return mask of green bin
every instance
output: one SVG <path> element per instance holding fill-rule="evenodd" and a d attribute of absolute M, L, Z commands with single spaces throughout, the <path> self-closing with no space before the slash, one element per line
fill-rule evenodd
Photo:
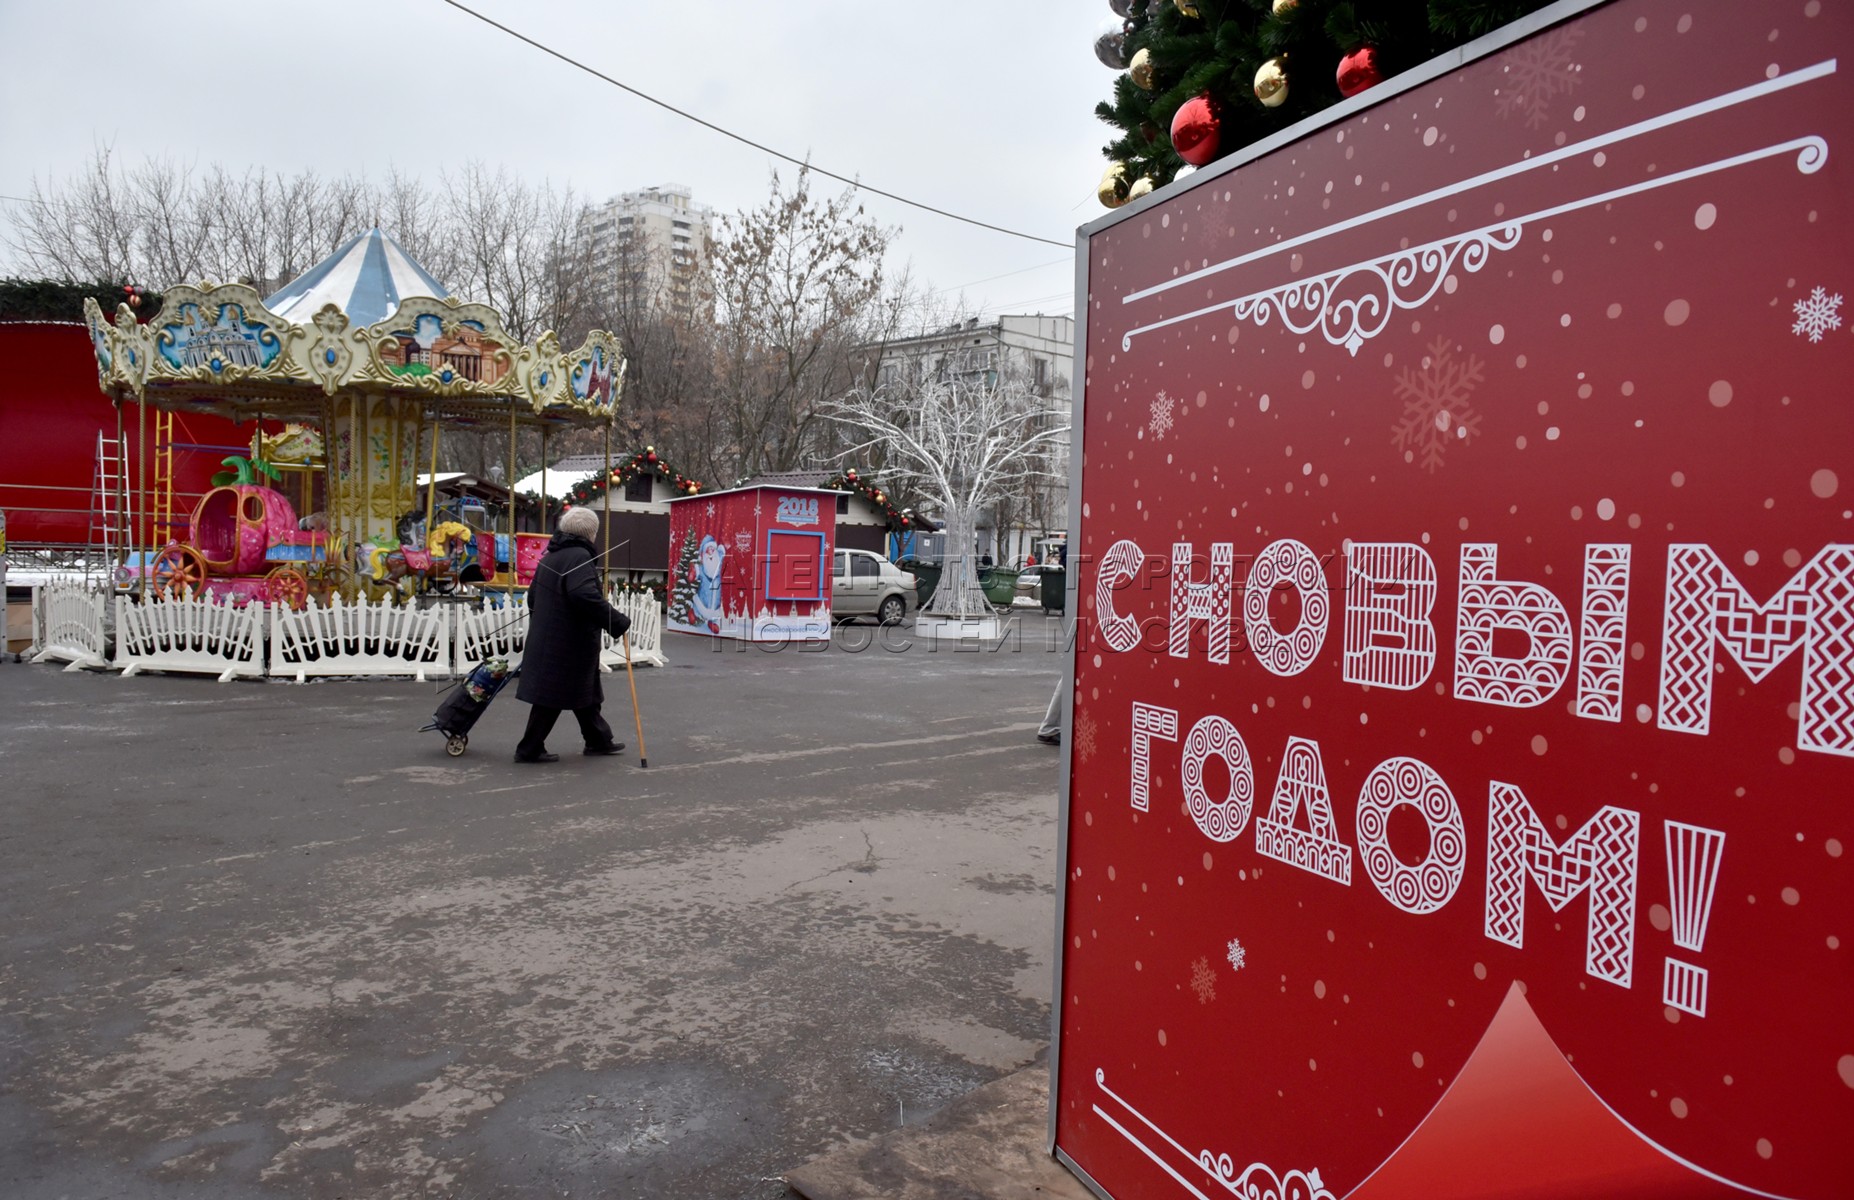
<path fill-rule="evenodd" d="M 1066 570 L 1061 567 L 1048 567 L 1041 573 L 1040 584 L 1040 602 L 1045 614 L 1061 613 L 1065 610 L 1066 594 Z"/>
<path fill-rule="evenodd" d="M 1009 609 L 1014 600 L 1019 571 L 1006 568 L 992 567 L 981 569 L 979 576 L 980 585 L 990 603 L 995 607 Z"/>
<path fill-rule="evenodd" d="M 910 559 L 898 561 L 897 566 L 904 571 L 914 575 L 917 581 L 917 596 L 920 609 L 925 610 L 934 593 L 941 575 L 941 567 L 937 564 Z"/>

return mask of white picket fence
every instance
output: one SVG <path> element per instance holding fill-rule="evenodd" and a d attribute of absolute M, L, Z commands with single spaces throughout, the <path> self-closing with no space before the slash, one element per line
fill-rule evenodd
<path fill-rule="evenodd" d="M 512 667 L 519 663 L 525 642 L 529 618 L 525 594 L 504 599 L 500 606 L 460 612 L 456 623 L 455 660 L 460 672 L 467 672 L 486 659 L 494 657 L 505 658 Z"/>
<path fill-rule="evenodd" d="M 108 667 L 105 624 L 106 600 L 102 590 L 79 583 L 53 583 L 37 586 L 33 592 L 33 663 L 61 661 L 68 663 L 67 671 Z"/>
<path fill-rule="evenodd" d="M 220 683 L 239 677 L 259 677 L 265 673 L 265 606 L 257 604 L 235 607 L 232 602 L 203 595 L 177 599 L 159 599 L 133 605 L 123 596 L 117 597 L 114 665 L 127 677 L 143 670 L 217 674 Z"/>
<path fill-rule="evenodd" d="M 460 674 L 489 657 L 501 657 L 518 666 L 524 649 L 529 617 L 524 595 L 500 607 L 461 613 L 457 624 L 455 661 Z M 633 621 L 628 636 L 633 666 L 666 666 L 662 645 L 662 610 L 656 598 L 648 593 L 613 590 L 607 598 Z M 600 667 L 606 674 L 623 667 L 625 660 L 624 644 L 608 635 L 602 635 Z"/>
<path fill-rule="evenodd" d="M 449 676 L 452 672 L 450 620 L 444 607 L 421 610 L 411 605 L 394 605 L 390 600 L 345 602 L 337 595 L 325 606 L 310 597 L 298 611 L 283 605 L 270 605 L 269 674 L 274 677 L 292 677 L 299 683 L 312 676 L 413 676 L 422 683 L 430 676 Z"/>
<path fill-rule="evenodd" d="M 106 597 L 79 585 L 47 585 L 34 592 L 35 662 L 66 661 L 69 669 L 113 667 L 128 675 L 149 671 L 213 674 L 222 682 L 241 677 L 307 678 L 337 676 L 434 678 L 464 672 L 488 657 L 501 657 L 520 664 L 529 620 L 525 595 L 479 611 L 403 607 L 387 601 L 319 604 L 311 598 L 300 611 L 277 605 L 251 604 L 241 607 L 208 596 L 148 599 L 138 603 L 125 596 L 116 597 L 114 654 L 109 656 Z M 663 666 L 662 611 L 650 593 L 613 591 L 608 599 L 632 619 L 628 640 L 632 665 Z M 625 666 L 625 647 L 619 640 L 603 636 L 600 669 L 608 674 Z"/>
<path fill-rule="evenodd" d="M 631 660 L 634 665 L 667 666 L 662 647 L 662 608 L 653 593 L 615 590 L 609 597 L 612 604 L 630 617 L 632 624 L 627 633 Z M 602 638 L 601 669 L 608 672 L 623 666 L 625 661 L 624 645 L 607 635 Z"/>

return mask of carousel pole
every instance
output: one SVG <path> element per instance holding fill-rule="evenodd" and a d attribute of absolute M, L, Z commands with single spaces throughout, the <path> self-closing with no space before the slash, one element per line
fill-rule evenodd
<path fill-rule="evenodd" d="M 432 536 L 435 526 L 435 480 L 439 449 L 440 427 L 436 411 L 432 413 L 431 436 L 430 467 L 428 478 L 426 505 L 426 548 L 430 550 Z"/>
<path fill-rule="evenodd" d="M 126 465 L 126 444 L 125 419 L 120 394 L 115 397 L 116 423 L 116 441 L 111 451 L 119 466 L 111 485 L 114 493 L 110 507 L 114 509 L 115 518 L 120 524 L 121 534 L 116 540 L 117 562 L 112 566 L 119 567 L 126 566 L 129 559 L 127 510 L 129 498 L 126 473 L 123 469 Z M 112 537 L 106 525 L 104 533 L 106 547 Z"/>
<path fill-rule="evenodd" d="M 547 451 L 548 429 L 544 419 L 540 426 L 541 483 L 540 487 L 542 510 L 542 533 L 547 533 L 548 503 L 551 498 L 548 488 L 547 471 Z"/>
<path fill-rule="evenodd" d="M 137 548 L 141 553 L 138 589 L 141 599 L 146 599 L 149 569 L 146 522 L 147 490 L 145 473 L 146 465 L 147 415 L 145 393 L 139 393 L 138 398 L 138 441 L 136 489 L 138 503 L 133 517 Z"/>
<path fill-rule="evenodd" d="M 516 542 L 516 507 L 515 492 L 517 461 L 516 445 L 517 427 L 517 402 L 511 398 L 509 434 L 508 509 L 509 597 L 512 602 L 516 581 L 517 561 Z"/>
<path fill-rule="evenodd" d="M 611 450 L 611 429 L 609 421 L 604 431 L 604 503 L 603 538 L 606 552 L 601 556 L 602 570 L 601 591 L 609 593 L 610 571 L 610 555 L 612 548 L 610 523 L 611 511 L 611 498 L 610 493 L 612 481 Z"/>
<path fill-rule="evenodd" d="M 331 579 L 340 579 L 331 572 L 341 569 L 336 560 L 336 549 L 343 541 L 335 529 L 337 455 L 336 457 L 335 402 L 327 397 L 320 403 L 321 429 L 324 440 L 324 501 L 322 508 L 328 542 L 325 551 L 325 584 Z M 310 487 L 310 506 L 313 510 L 313 482 Z"/>

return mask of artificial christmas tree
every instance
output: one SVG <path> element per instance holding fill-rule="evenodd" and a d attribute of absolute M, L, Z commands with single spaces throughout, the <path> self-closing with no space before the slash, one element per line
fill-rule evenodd
<path fill-rule="evenodd" d="M 1544 0 L 1190 0 L 1182 5 L 1171 0 L 1115 0 L 1111 8 L 1128 19 L 1117 47 L 1132 68 L 1116 80 L 1113 98 L 1097 106 L 1097 114 L 1122 134 L 1103 151 L 1127 179 L 1169 183 L 1187 165 L 1170 136 L 1180 109 L 1201 99 L 1217 113 L 1216 158 L 1270 135 L 1302 118 L 1544 6 Z M 1124 201 L 1118 189 L 1101 188 L 1103 203 L 1111 208 Z"/>
<path fill-rule="evenodd" d="M 696 621 L 693 605 L 698 584 L 695 562 L 699 547 L 699 540 L 693 537 L 683 537 L 681 543 L 675 567 L 671 574 L 667 615 L 670 622 L 683 625 L 694 625 Z"/>

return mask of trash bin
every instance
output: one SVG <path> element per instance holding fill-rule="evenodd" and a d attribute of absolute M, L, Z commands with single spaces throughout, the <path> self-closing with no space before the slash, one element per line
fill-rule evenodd
<path fill-rule="evenodd" d="M 990 567 L 981 570 L 979 576 L 980 585 L 987 599 L 995 608 L 1011 608 L 1015 597 L 1019 571 L 1000 567 Z"/>
<path fill-rule="evenodd" d="M 1041 573 L 1040 584 L 1040 603 L 1045 614 L 1061 613 L 1065 610 L 1066 594 L 1066 570 L 1060 566 L 1054 567 L 1046 566 Z"/>
<path fill-rule="evenodd" d="M 913 574 L 917 581 L 917 597 L 920 610 L 925 610 L 931 600 L 941 575 L 940 565 L 913 559 L 902 559 L 896 565 L 904 571 Z"/>

